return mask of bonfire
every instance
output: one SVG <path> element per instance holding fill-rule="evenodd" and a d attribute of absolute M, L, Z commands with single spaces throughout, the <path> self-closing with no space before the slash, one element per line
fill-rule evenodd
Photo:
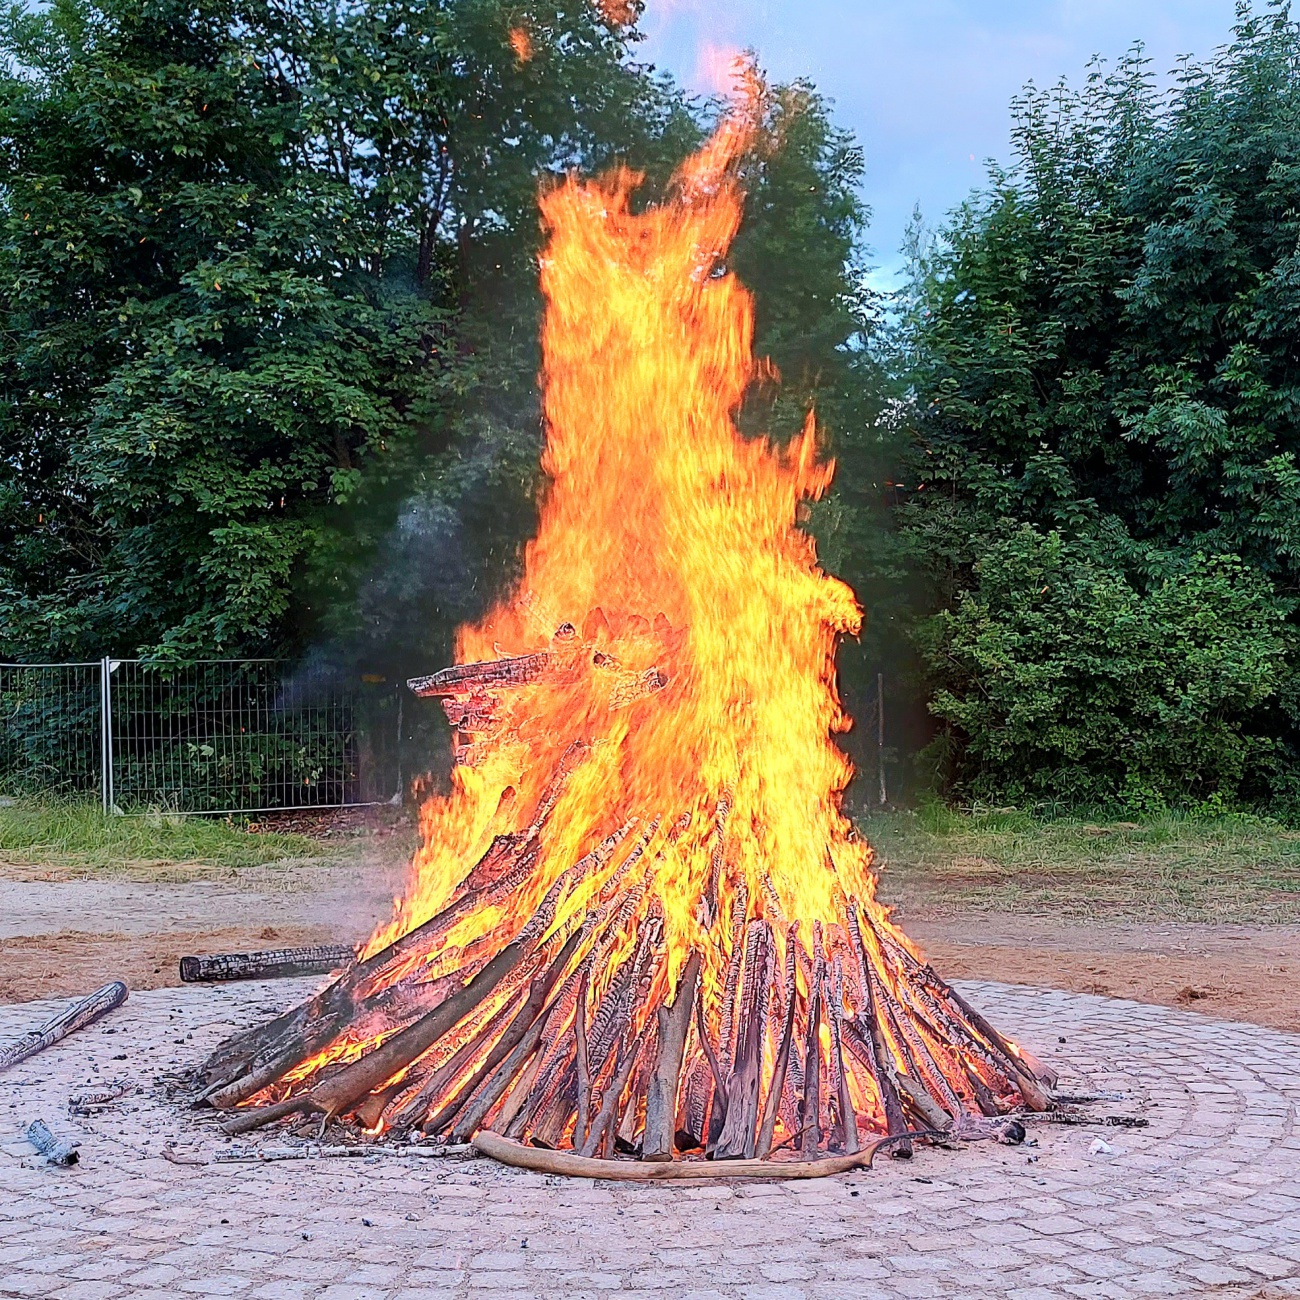
<path fill-rule="evenodd" d="M 862 1162 L 881 1144 L 906 1157 L 915 1141 L 1050 1107 L 1051 1073 L 999 1032 L 937 975 L 876 899 L 872 853 L 840 808 L 852 767 L 833 739 L 849 725 L 836 691 L 836 642 L 861 624 L 854 592 L 820 569 L 800 512 L 829 486 L 833 465 L 819 457 L 813 418 L 787 447 L 742 437 L 733 420 L 754 373 L 752 299 L 723 263 L 742 216 L 736 165 L 753 140 L 752 112 L 739 109 L 679 172 L 664 203 L 633 210 L 639 177 L 623 169 L 594 182 L 572 177 L 542 194 L 543 382 L 548 488 L 519 589 L 480 624 L 461 629 L 455 666 L 410 683 L 418 695 L 441 697 L 455 740 L 450 792 L 422 807 L 422 840 L 403 899 L 349 967 L 303 1005 L 222 1045 L 205 1065 L 201 1101 L 228 1112 L 229 1133 L 279 1120 L 304 1133 L 332 1119 L 370 1135 L 468 1142 L 499 1158 L 565 1172 L 628 1171 L 638 1177 L 843 1169 Z"/>

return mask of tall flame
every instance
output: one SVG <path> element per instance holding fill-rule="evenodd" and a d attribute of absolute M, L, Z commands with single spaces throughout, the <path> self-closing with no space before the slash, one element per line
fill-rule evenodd
<path fill-rule="evenodd" d="M 909 1114 L 930 1129 L 1051 1104 L 1036 1080 L 1051 1076 L 996 1031 L 925 965 L 875 900 L 871 855 L 840 810 L 851 767 L 831 737 L 848 724 L 835 690 L 835 646 L 862 618 L 851 590 L 820 570 L 799 511 L 829 485 L 833 466 L 817 458 L 813 418 L 787 448 L 741 436 L 733 419 L 755 370 L 752 299 L 723 263 L 742 216 L 735 166 L 755 137 L 753 93 L 675 177 L 667 202 L 634 212 L 637 176 L 623 169 L 599 181 L 568 180 L 545 192 L 543 373 L 549 485 L 518 593 L 459 635 L 458 665 L 411 684 L 423 695 L 440 695 L 458 740 L 450 794 L 427 801 L 408 890 L 355 967 L 255 1040 L 217 1049 L 211 1068 L 214 1105 L 280 1098 L 239 1125 L 299 1112 L 354 1116 L 369 1133 L 418 1125 L 463 1140 L 481 1129 L 590 1154 L 615 1148 L 662 1160 L 698 1145 L 720 1158 L 769 1154 L 798 1140 L 804 1157 L 833 1148 L 857 1154 L 860 1123 L 910 1154 Z"/>
<path fill-rule="evenodd" d="M 488 929 L 513 934 L 557 876 L 624 821 L 662 819 L 656 848 L 668 859 L 653 888 L 664 910 L 670 979 L 741 881 L 752 901 L 774 892 L 789 920 L 833 922 L 845 896 L 871 897 L 870 849 L 856 840 L 839 804 L 852 768 L 831 737 L 848 724 L 834 688 L 836 638 L 858 630 L 861 615 L 851 589 L 818 569 L 813 540 L 798 526 L 801 503 L 825 492 L 834 466 L 817 457 L 814 421 L 786 448 L 742 437 L 733 419 L 753 373 L 753 299 L 722 261 L 737 232 L 743 204 L 734 169 L 754 135 L 752 98 L 677 172 L 667 202 L 634 212 L 630 200 L 642 178 L 624 169 L 593 182 L 572 177 L 541 196 L 547 243 L 540 273 L 547 308 L 542 337 L 548 489 L 518 594 L 459 635 L 458 663 L 551 650 L 570 667 L 511 690 L 501 715 L 467 747 L 447 798 L 433 798 L 422 811 L 423 844 L 396 916 L 371 941 L 371 953 L 445 905 L 470 863 L 538 801 L 574 739 L 591 745 L 543 829 L 544 862 L 530 889 L 501 903 L 497 915 L 468 917 L 452 943 L 466 943 Z M 719 808 L 726 817 L 725 864 L 717 870 Z M 716 907 L 704 905 L 715 874 Z M 685 832 L 667 832 L 688 814 Z"/>

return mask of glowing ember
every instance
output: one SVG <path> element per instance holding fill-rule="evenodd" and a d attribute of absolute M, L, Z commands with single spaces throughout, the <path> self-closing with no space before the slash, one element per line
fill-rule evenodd
<path fill-rule="evenodd" d="M 833 467 L 817 458 L 813 420 L 787 449 L 741 437 L 732 418 L 753 375 L 751 298 L 722 263 L 742 215 L 733 165 L 751 142 L 750 117 L 738 111 L 679 173 L 667 203 L 634 213 L 629 202 L 639 178 L 623 170 L 594 183 L 572 178 L 543 195 L 544 384 L 549 488 L 519 594 L 459 637 L 458 666 L 411 684 L 420 694 L 442 696 L 458 744 L 451 793 L 423 807 L 422 840 L 405 897 L 350 971 L 305 1007 L 219 1050 L 207 1067 L 212 1104 L 277 1103 L 234 1118 L 233 1132 L 298 1111 L 353 1117 L 368 1131 L 422 1129 L 464 1140 L 482 1128 L 544 1148 L 664 1160 L 699 1147 L 718 1158 L 859 1152 L 865 1134 L 890 1135 L 906 1154 L 909 1131 L 952 1129 L 1020 1107 L 1044 1108 L 1046 1072 L 993 1030 L 935 975 L 875 900 L 870 852 L 839 809 L 850 766 L 831 738 L 847 724 L 835 691 L 835 642 L 861 621 L 852 591 L 817 568 L 813 542 L 797 525 L 801 503 L 826 490 Z"/>
<path fill-rule="evenodd" d="M 508 41 L 520 65 L 532 60 L 534 53 L 534 48 L 532 38 L 524 28 L 516 27 L 511 29 L 508 34 Z"/>

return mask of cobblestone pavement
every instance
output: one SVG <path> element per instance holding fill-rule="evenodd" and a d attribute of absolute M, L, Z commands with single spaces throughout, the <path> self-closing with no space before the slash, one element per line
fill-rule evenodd
<path fill-rule="evenodd" d="M 203 1160 L 223 1142 L 211 1123 L 167 1101 L 154 1079 L 200 1059 L 225 1034 L 301 998 L 307 982 L 168 989 L 137 994 L 109 1019 L 0 1077 L 0 1295 L 68 1300 L 161 1300 L 190 1295 L 276 1300 L 412 1300 L 416 1297 L 598 1297 L 615 1291 L 622 1300 L 803 1300 L 958 1297 L 1040 1300 L 1212 1295 L 1227 1300 L 1300 1296 L 1300 1037 L 1130 1002 L 988 983 L 966 983 L 962 990 L 1000 1025 L 1063 1070 L 1062 1090 L 1110 1089 L 1126 1096 L 1091 1108 L 1099 1123 L 1078 1127 L 1037 1124 L 1035 1149 L 978 1143 L 954 1151 L 923 1150 L 910 1162 L 882 1159 L 875 1170 L 814 1182 L 654 1186 L 549 1178 L 472 1160 L 380 1156 L 254 1164 L 176 1164 L 159 1154 L 169 1141 L 174 1159 Z M 79 1167 L 39 1167 L 19 1130 L 37 1116 L 81 1141 Z M 69 1094 L 113 1081 L 136 1089 L 92 1118 L 67 1116 Z M 38 1023 L 58 1002 L 0 1008 L 0 1040 Z M 1149 1118 L 1145 1130 L 1104 1126 L 1106 1112 Z"/>

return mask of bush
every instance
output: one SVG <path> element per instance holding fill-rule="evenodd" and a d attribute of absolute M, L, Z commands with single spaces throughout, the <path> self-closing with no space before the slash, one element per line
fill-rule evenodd
<path fill-rule="evenodd" d="M 1153 811 L 1171 805 L 1232 806 L 1269 765 L 1273 743 L 1251 728 L 1253 717 L 1278 693 L 1285 674 L 1287 609 L 1263 578 L 1235 557 L 1195 555 L 1178 571 L 1139 583 L 1093 543 L 1071 542 L 1026 525 L 990 549 L 976 567 L 976 588 L 922 626 L 923 649 L 938 686 L 930 708 L 945 725 L 937 749 L 951 791 L 965 797 L 1112 804 Z"/>

